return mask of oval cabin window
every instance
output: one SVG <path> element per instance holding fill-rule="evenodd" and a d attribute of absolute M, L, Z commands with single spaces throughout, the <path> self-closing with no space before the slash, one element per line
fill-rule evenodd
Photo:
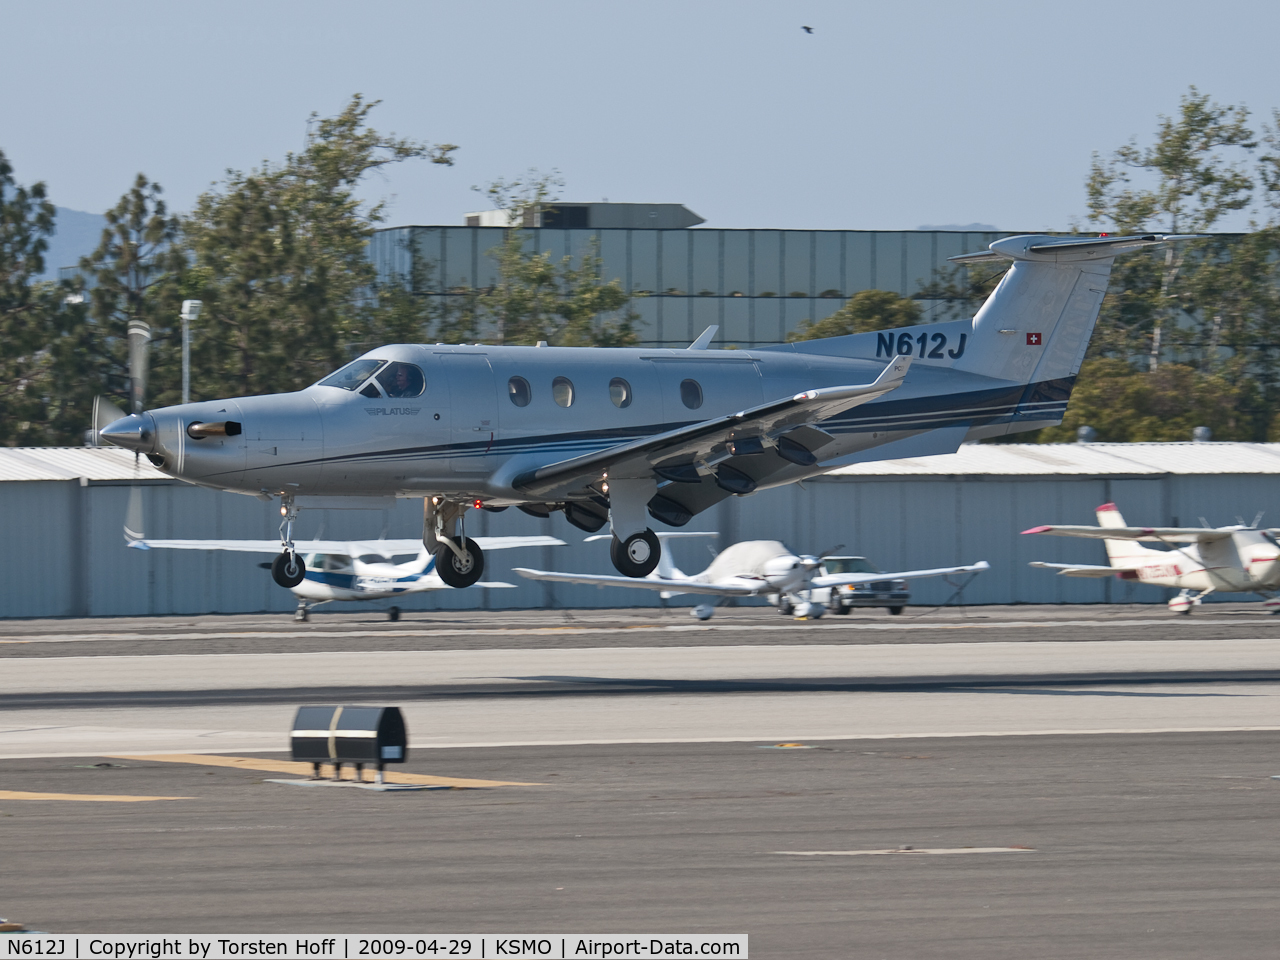
<path fill-rule="evenodd" d="M 685 406 L 690 409 L 697 409 L 703 404 L 703 394 L 701 386 L 696 381 L 691 379 L 687 379 L 681 382 L 680 388 L 681 398 Z"/>
<path fill-rule="evenodd" d="M 632 401 L 632 394 L 630 385 L 625 379 L 619 378 L 615 378 L 610 381 L 609 389 L 611 402 L 618 408 L 624 408 L 629 406 Z"/>
<path fill-rule="evenodd" d="M 556 404 L 562 407 L 570 407 L 574 401 L 574 388 L 572 383 L 568 378 L 562 377 L 556 377 L 552 383 L 552 392 L 553 398 Z"/>
<path fill-rule="evenodd" d="M 519 407 L 527 406 L 531 400 L 531 388 L 527 380 L 518 376 L 514 376 L 509 379 L 508 387 L 509 397 L 512 403 Z"/>

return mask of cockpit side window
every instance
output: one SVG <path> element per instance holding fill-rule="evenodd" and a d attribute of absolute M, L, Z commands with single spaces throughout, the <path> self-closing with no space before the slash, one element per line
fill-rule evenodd
<path fill-rule="evenodd" d="M 319 382 L 320 385 L 332 386 L 351 391 L 355 390 L 386 361 L 366 358 L 353 361 Z"/>
<path fill-rule="evenodd" d="M 420 396 L 425 390 L 425 379 L 421 370 L 415 365 L 402 362 L 390 362 L 377 376 L 377 380 L 386 396 L 393 398 L 411 398 Z"/>

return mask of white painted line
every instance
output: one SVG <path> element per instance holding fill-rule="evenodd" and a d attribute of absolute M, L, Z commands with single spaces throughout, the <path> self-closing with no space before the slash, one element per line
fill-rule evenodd
<path fill-rule="evenodd" d="M 1034 847 L 1024 846 L 959 846 L 955 847 L 925 847 L 918 849 L 911 847 L 902 847 L 896 850 L 773 850 L 774 854 L 782 856 L 905 856 L 961 854 L 1034 854 Z"/>

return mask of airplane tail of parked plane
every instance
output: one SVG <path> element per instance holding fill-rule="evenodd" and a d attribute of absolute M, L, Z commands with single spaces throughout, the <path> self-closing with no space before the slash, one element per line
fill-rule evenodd
<path fill-rule="evenodd" d="M 1129 569 L 1139 564 L 1145 556 L 1162 553 L 1130 539 L 1104 539 L 1103 542 L 1112 567 L 1123 569 Z M 1126 524 L 1116 504 L 1110 502 L 1100 505 L 1095 511 L 1099 526 L 1103 528 L 1125 528 Z"/>

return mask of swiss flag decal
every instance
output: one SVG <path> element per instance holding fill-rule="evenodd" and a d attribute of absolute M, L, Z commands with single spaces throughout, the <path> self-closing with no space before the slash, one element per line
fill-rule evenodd
<path fill-rule="evenodd" d="M 1042 337 L 1040 332 L 1028 332 L 1026 335 L 1026 344 L 1029 345 L 1037 346 L 1042 344 Z"/>

